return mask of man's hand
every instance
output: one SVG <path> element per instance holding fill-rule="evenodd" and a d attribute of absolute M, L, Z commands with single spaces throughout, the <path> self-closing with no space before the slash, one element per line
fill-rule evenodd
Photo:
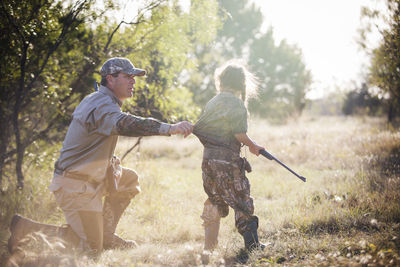
<path fill-rule="evenodd" d="M 193 125 L 190 122 L 184 121 L 173 124 L 172 124 L 170 128 L 168 133 L 172 135 L 180 134 L 184 135 L 184 139 L 185 138 L 192 133 L 193 129 Z"/>

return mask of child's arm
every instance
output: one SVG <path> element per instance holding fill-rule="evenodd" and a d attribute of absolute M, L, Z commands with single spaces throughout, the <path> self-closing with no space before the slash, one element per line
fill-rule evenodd
<path fill-rule="evenodd" d="M 240 142 L 249 147 L 250 152 L 258 156 L 259 155 L 259 151 L 265 148 L 256 144 L 246 133 L 238 133 L 240 134 L 235 134 L 235 138 Z"/>

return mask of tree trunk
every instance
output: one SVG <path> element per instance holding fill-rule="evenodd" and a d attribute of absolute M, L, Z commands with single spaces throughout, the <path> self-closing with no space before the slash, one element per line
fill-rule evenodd
<path fill-rule="evenodd" d="M 17 177 L 17 188 L 19 189 L 23 189 L 24 185 L 24 176 L 22 170 L 22 165 L 24 156 L 25 148 L 20 144 L 19 143 L 17 150 L 18 151 L 17 154 L 16 169 Z"/>
<path fill-rule="evenodd" d="M 392 123 L 394 118 L 394 113 L 393 100 L 390 99 L 389 101 L 388 114 L 387 118 L 389 123 Z"/>
<path fill-rule="evenodd" d="M 4 87 L 0 87 L 1 94 L 0 113 L 0 190 L 2 187 L 2 183 L 6 164 L 10 156 L 8 155 L 7 150 L 10 145 L 10 141 L 12 134 L 11 130 L 12 128 L 12 119 L 11 115 L 12 111 L 10 107 L 9 108 L 7 104 L 10 100 L 5 93 Z"/>
<path fill-rule="evenodd" d="M 20 65 L 20 72 L 19 85 L 17 89 L 14 109 L 13 118 L 14 131 L 16 140 L 15 139 L 16 144 L 17 156 L 16 160 L 17 188 L 22 189 L 24 185 L 24 177 L 22 171 L 22 167 L 24 152 L 25 149 L 21 142 L 21 134 L 19 124 L 19 116 L 23 99 L 23 95 L 25 84 L 26 63 L 27 55 L 27 51 L 29 43 L 25 42 L 22 48 L 22 53 Z"/>
<path fill-rule="evenodd" d="M 1 128 L 0 143 L 0 191 L 2 187 L 3 169 L 6 158 L 7 146 L 9 138 L 9 134 L 8 127 L 5 122 L 7 122 L 6 121 L 3 114 L 1 114 L 0 117 Z"/>
<path fill-rule="evenodd" d="M 20 103 L 17 99 L 16 106 L 13 116 L 13 121 L 16 146 L 17 153 L 16 157 L 16 164 L 17 184 L 17 188 L 22 189 L 24 185 L 24 177 L 22 171 L 22 167 L 24 152 L 25 149 L 21 142 L 20 130 L 19 125 L 18 117 L 19 113 L 19 107 Z"/>

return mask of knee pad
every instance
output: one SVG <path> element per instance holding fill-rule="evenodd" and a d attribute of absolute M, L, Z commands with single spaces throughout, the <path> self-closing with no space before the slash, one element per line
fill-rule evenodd
<path fill-rule="evenodd" d="M 125 176 L 126 179 L 133 183 L 138 183 L 139 178 L 137 172 L 132 169 L 124 167 L 122 167 L 122 176 Z"/>
<path fill-rule="evenodd" d="M 122 170 L 122 174 L 120 182 L 118 186 L 118 192 L 120 193 L 124 193 L 121 195 L 127 195 L 127 197 L 132 198 L 136 195 L 141 191 L 140 187 L 138 174 L 133 170 L 128 168 L 123 167 Z"/>

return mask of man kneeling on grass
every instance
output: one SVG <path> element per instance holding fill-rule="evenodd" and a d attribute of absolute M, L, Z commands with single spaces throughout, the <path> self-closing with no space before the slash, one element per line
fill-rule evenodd
<path fill-rule="evenodd" d="M 135 171 L 120 166 L 119 159 L 114 154 L 118 136 L 133 136 L 168 135 L 183 134 L 186 138 L 192 131 L 192 125 L 186 121 L 173 124 L 162 123 L 152 118 L 141 118 L 121 111 L 122 102 L 132 96 L 136 76 L 144 76 L 146 71 L 136 68 L 127 58 L 111 58 L 105 62 L 101 69 L 102 82 L 99 90 L 85 97 L 75 110 L 58 159 L 55 165 L 54 177 L 49 188 L 54 194 L 57 202 L 63 211 L 68 225 L 63 227 L 38 223 L 18 215 L 13 216 L 10 228 L 11 236 L 8 243 L 8 247 L 11 253 L 16 249 L 20 240 L 29 233 L 39 231 L 52 236 L 57 235 L 73 246 L 96 255 L 101 252 L 103 248 L 124 248 L 137 246 L 134 241 L 124 240 L 114 233 L 119 220 L 132 199 L 139 191 L 138 177 Z M 103 206 L 102 199 L 106 195 Z"/>

